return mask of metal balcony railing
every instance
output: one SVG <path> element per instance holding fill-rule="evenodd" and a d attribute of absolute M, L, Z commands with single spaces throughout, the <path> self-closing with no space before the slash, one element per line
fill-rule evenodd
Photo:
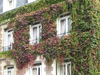
<path fill-rule="evenodd" d="M 8 46 L 1 47 L 3 48 L 3 51 L 7 51 L 12 49 L 12 45 L 10 45 Z"/>
<path fill-rule="evenodd" d="M 38 43 L 41 43 L 40 39 L 33 39 L 35 40 L 30 40 L 30 44 L 34 45 Z M 69 35 L 71 33 L 66 32 L 68 33 L 65 33 L 57 34 L 57 36 L 60 40 L 61 39 L 66 35 Z M 3 48 L 3 51 L 7 51 L 12 49 L 12 45 L 10 45 L 8 46 L 1 47 Z"/>

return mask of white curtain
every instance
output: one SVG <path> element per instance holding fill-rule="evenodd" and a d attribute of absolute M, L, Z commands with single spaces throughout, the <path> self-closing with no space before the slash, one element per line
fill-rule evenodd
<path fill-rule="evenodd" d="M 32 75 L 38 75 L 37 72 L 37 68 L 33 68 L 32 73 Z"/>
<path fill-rule="evenodd" d="M 33 44 L 37 42 L 38 38 L 37 37 L 37 27 L 34 27 L 33 30 Z"/>
<path fill-rule="evenodd" d="M 61 25 L 60 30 L 60 34 L 62 34 L 66 33 L 66 19 L 62 20 L 61 21 Z"/>

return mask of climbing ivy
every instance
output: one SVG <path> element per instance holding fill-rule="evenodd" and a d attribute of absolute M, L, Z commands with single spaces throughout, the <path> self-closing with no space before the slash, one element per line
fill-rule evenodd
<path fill-rule="evenodd" d="M 15 18 L 14 20 L 9 22 L 8 28 L 9 28 L 13 27 L 14 31 L 14 42 L 12 52 L 13 53 L 12 55 L 16 60 L 18 68 L 22 68 L 29 63 L 31 63 L 33 66 L 33 61 L 35 60 L 38 55 L 44 55 L 42 56 L 46 59 L 46 63 L 51 64 L 54 59 L 58 60 L 57 61 L 57 62 L 62 63 L 64 62 L 64 58 L 70 58 L 72 63 L 72 74 L 75 75 L 97 75 L 97 73 L 99 70 L 99 64 L 100 58 L 99 59 L 100 38 L 100 31 L 99 27 L 100 29 L 99 23 L 100 25 L 100 7 L 99 9 L 100 4 L 99 0 L 67 0 L 60 2 L 60 0 L 53 0 L 55 1 L 47 0 L 42 0 L 39 2 L 43 1 L 43 4 L 41 3 L 42 7 L 45 2 L 46 3 L 45 5 L 49 7 L 41 8 L 40 11 L 37 7 L 37 10 L 33 12 L 29 13 L 26 13 L 22 15 L 16 15 L 15 13 Z M 70 34 L 65 36 L 61 39 L 60 39 L 55 35 L 57 35 L 56 26 L 56 20 L 60 14 L 67 12 L 65 13 L 68 13 L 69 12 L 71 16 L 72 22 L 71 27 L 72 25 L 72 29 L 70 30 Z M 35 45 L 31 45 L 29 42 L 30 35 L 29 34 L 29 25 L 32 25 L 33 21 L 34 23 L 35 21 L 39 21 L 42 25 L 42 30 L 41 34 L 42 38 L 42 42 Z M 27 7 L 26 5 L 25 9 Z M 57 4 L 52 4 L 55 3 Z"/>

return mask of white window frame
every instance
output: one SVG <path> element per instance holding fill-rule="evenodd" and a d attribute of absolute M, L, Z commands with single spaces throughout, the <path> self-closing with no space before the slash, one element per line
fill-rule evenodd
<path fill-rule="evenodd" d="M 58 17 L 60 18 L 57 18 L 57 35 L 58 37 L 62 37 L 63 35 L 68 35 L 69 33 L 69 31 L 71 28 L 71 20 L 70 23 L 70 28 L 69 30 L 68 28 L 68 19 L 70 19 L 70 15 L 69 15 L 62 17 L 61 16 L 65 15 L 63 14 Z M 65 20 L 64 19 L 66 20 L 66 28 L 65 26 L 66 30 L 65 34 L 64 33 L 62 34 L 60 30 L 61 26 L 61 20 Z"/>
<path fill-rule="evenodd" d="M 30 69 L 30 75 L 34 75 L 32 73 L 32 71 L 35 67 L 37 70 L 37 75 L 38 75 L 38 68 L 40 68 L 40 75 L 42 75 L 42 64 L 40 65 L 35 66 L 31 68 Z M 37 64 L 38 64 L 38 63 L 37 62 Z"/>
<path fill-rule="evenodd" d="M 7 66 L 4 70 L 4 75 L 9 75 L 7 74 L 9 70 L 10 72 L 11 70 L 11 75 L 14 75 L 14 66 Z M 8 69 L 9 67 L 13 67 L 13 69 Z"/>
<path fill-rule="evenodd" d="M 36 39 L 36 43 L 39 43 L 39 39 L 41 39 L 41 36 L 39 34 L 41 33 L 42 25 L 41 24 L 30 25 L 30 44 L 33 44 L 34 45 L 35 43 L 33 43 L 34 42 L 33 36 L 35 36 L 33 35 L 33 28 L 37 27 L 37 39 Z M 40 31 L 39 31 L 39 27 L 41 27 Z M 40 32 L 40 33 L 39 33 Z"/>
<path fill-rule="evenodd" d="M 71 75 L 71 62 L 65 62 L 67 63 L 63 63 L 62 66 L 66 65 L 66 75 L 67 75 L 67 70 L 68 72 L 67 67 L 69 63 L 70 65 L 70 75 Z M 61 69 L 59 66 L 58 68 L 59 64 L 57 64 L 57 75 L 58 75 L 62 74 L 60 73 Z M 64 72 L 64 67 L 63 70 Z"/>
<path fill-rule="evenodd" d="M 4 36 L 4 51 L 8 51 L 9 49 L 10 46 L 12 50 L 12 43 L 14 43 L 13 32 L 13 30 L 11 29 L 7 29 L 9 30 L 5 31 Z M 8 37 L 9 33 L 11 35 L 11 40 L 12 38 L 11 42 L 12 41 L 11 45 L 9 45 L 8 40 L 9 40 Z M 11 32 L 9 32 L 9 31 L 10 31 Z"/>
<path fill-rule="evenodd" d="M 38 0 L 28 0 L 28 3 L 36 2 Z"/>

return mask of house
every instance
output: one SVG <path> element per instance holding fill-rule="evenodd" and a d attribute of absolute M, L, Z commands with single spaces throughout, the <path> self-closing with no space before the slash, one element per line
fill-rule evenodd
<path fill-rule="evenodd" d="M 99 5 L 100 1 L 98 0 L 97 1 L 93 0 L 94 1 L 88 0 L 89 1 L 83 0 L 57 0 L 53 1 L 49 0 L 39 0 L 41 1 L 33 0 L 0 0 L 0 75 L 95 75 L 99 74 L 99 22 Z"/>

